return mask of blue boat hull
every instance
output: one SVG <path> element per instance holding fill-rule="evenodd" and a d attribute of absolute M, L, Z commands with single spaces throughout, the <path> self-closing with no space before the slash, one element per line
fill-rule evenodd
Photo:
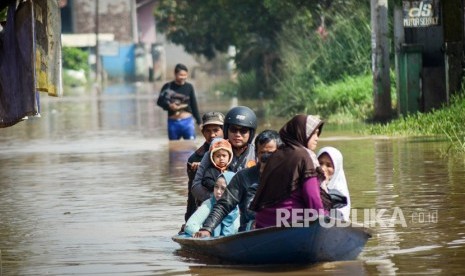
<path fill-rule="evenodd" d="M 351 260 L 356 259 L 371 236 L 370 230 L 359 225 L 351 224 L 345 227 L 324 227 L 317 221 L 306 227 L 273 227 L 243 232 L 234 235 L 223 237 L 198 239 L 181 235 L 173 236 L 173 240 L 181 245 L 181 249 L 197 254 L 218 258 L 231 263 L 250 264 L 306 264 L 320 262 Z"/>

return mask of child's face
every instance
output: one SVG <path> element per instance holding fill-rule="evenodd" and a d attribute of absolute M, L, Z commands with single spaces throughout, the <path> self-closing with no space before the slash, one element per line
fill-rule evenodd
<path fill-rule="evenodd" d="M 226 167 L 228 163 L 230 157 L 229 156 L 229 152 L 223 149 L 220 149 L 213 153 L 213 160 L 215 164 L 219 167 Z"/>
<path fill-rule="evenodd" d="M 332 161 L 330 157 L 327 153 L 322 153 L 318 158 L 320 166 L 322 169 L 325 175 L 326 180 L 328 180 L 329 181 L 334 174 L 334 166 Z"/>
<path fill-rule="evenodd" d="M 226 181 L 224 177 L 219 177 L 216 181 L 215 185 L 214 186 L 214 190 L 213 192 L 216 200 L 219 200 L 223 194 L 226 188 Z"/>

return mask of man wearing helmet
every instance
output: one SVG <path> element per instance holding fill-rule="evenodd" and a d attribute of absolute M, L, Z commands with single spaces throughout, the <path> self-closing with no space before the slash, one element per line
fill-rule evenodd
<path fill-rule="evenodd" d="M 226 114 L 223 128 L 224 130 L 224 138 L 228 140 L 232 146 L 233 154 L 233 159 L 228 168 L 229 171 L 237 172 L 245 168 L 251 167 L 255 165 L 255 152 L 254 145 L 252 144 L 257 126 L 257 119 L 255 113 L 250 108 L 243 106 L 238 106 L 233 108 Z M 192 194 L 198 202 L 202 202 L 210 197 L 211 191 L 202 185 L 202 180 L 205 170 L 209 164 L 208 155 L 206 153 L 198 168 L 192 186 Z"/>
<path fill-rule="evenodd" d="M 258 134 L 254 141 L 255 149 L 255 153 L 257 157 L 257 166 L 245 169 L 235 174 L 222 196 L 217 202 L 204 222 L 200 230 L 194 234 L 194 237 L 210 237 L 213 231 L 229 212 L 238 206 L 240 210 L 240 224 L 239 231 L 244 231 L 249 230 L 251 224 L 255 218 L 255 212 L 247 209 L 254 196 L 259 184 L 259 177 L 262 172 L 268 158 L 283 144 L 278 132 L 273 130 L 265 130 Z"/>

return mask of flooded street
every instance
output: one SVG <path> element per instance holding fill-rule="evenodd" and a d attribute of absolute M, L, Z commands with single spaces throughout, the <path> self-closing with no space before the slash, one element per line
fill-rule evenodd
<path fill-rule="evenodd" d="M 9 128 L 0 129 L 0 275 L 178 275 L 186 274 L 207 275 L 219 274 L 254 275 L 276 272 L 287 275 L 311 274 L 332 275 L 343 273 L 354 275 L 441 274 L 465 274 L 465 215 L 463 201 L 465 194 L 465 159 L 443 156 L 448 146 L 445 142 L 432 140 L 361 137 L 351 131 L 339 130 L 329 125 L 324 128 L 318 147 L 329 145 L 339 148 L 344 155 L 345 169 L 354 210 L 351 218 L 356 222 L 369 224 L 374 233 L 357 261 L 325 263 L 302 267 L 247 267 L 210 264 L 179 251 L 180 246 L 170 240 L 183 223 L 187 193 L 185 165 L 186 159 L 202 141 L 200 136 L 193 142 L 168 142 L 166 131 L 166 114 L 153 102 L 153 92 L 143 86 L 138 89 L 131 85 L 107 88 L 99 97 L 80 95 L 55 98 L 44 96 L 41 100 L 41 118 L 32 118 Z M 211 101 L 200 101 L 201 112 L 212 110 L 227 112 L 230 103 Z M 282 124 L 280 120 L 261 118 L 259 131 L 268 128 L 279 129 Z"/>

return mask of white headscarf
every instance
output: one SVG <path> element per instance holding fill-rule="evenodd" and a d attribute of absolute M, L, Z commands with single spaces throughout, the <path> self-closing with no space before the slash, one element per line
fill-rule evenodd
<path fill-rule="evenodd" d="M 322 147 L 318 152 L 317 156 L 320 157 L 323 153 L 327 153 L 330 157 L 333 163 L 334 169 L 334 173 L 333 175 L 327 184 L 327 189 L 334 189 L 339 191 L 342 195 L 346 196 L 347 200 L 347 205 L 337 210 L 342 214 L 344 220 L 349 220 L 351 205 L 350 197 L 347 183 L 343 167 L 343 157 L 341 152 L 337 149 L 333 147 Z"/>

